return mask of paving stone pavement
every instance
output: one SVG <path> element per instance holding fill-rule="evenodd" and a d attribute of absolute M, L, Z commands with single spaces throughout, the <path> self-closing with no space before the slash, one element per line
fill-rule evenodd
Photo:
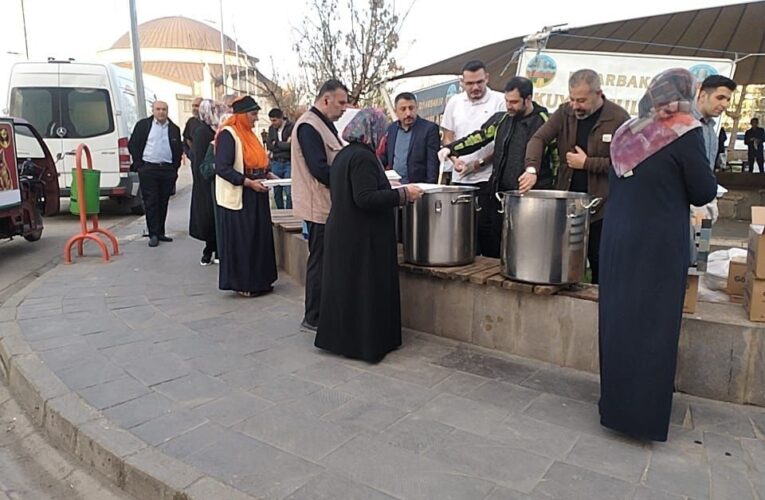
<path fill-rule="evenodd" d="M 65 386 L 98 411 L 78 423 L 92 433 L 102 414 L 110 426 L 125 430 L 149 447 L 135 453 L 135 462 L 173 457 L 202 474 L 183 476 L 197 498 L 214 498 L 210 486 L 215 480 L 232 488 L 229 498 L 302 499 L 708 499 L 765 500 L 765 409 L 725 404 L 677 394 L 669 442 L 649 444 L 632 441 L 599 427 L 597 411 L 598 379 L 583 373 L 504 355 L 411 331 L 404 331 L 404 345 L 376 366 L 342 358 L 315 349 L 312 334 L 299 328 L 304 290 L 282 273 L 273 294 L 251 300 L 217 290 L 217 266 L 201 267 L 198 262 L 202 245 L 177 230 L 175 242 L 148 249 L 137 225 L 123 230 L 123 254 L 107 265 L 94 256 L 76 260 L 74 265 L 60 266 L 43 276 L 17 306 L 15 320 L 25 341 Z M 183 228 L 183 199 L 174 201 L 172 227 Z"/>

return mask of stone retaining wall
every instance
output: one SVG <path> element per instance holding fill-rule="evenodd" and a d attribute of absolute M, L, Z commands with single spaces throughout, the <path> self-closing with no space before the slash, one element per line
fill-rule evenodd
<path fill-rule="evenodd" d="M 407 265 L 400 269 L 402 321 L 404 327 L 562 366 L 594 373 L 598 372 L 597 299 L 594 289 L 545 295 L 531 293 L 531 287 L 502 287 L 502 280 L 477 283 L 462 279 L 452 279 L 417 273 Z M 765 325 L 747 321 L 741 305 L 700 303 L 696 314 L 684 317 L 680 341 L 676 386 L 679 391 L 706 398 L 737 403 L 765 406 Z M 277 226 L 274 230 L 278 266 L 295 280 L 304 285 L 307 243 L 301 235 Z"/>

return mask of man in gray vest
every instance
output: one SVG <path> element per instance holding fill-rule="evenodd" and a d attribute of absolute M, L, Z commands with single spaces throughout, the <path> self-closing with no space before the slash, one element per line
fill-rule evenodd
<path fill-rule="evenodd" d="M 330 176 L 329 169 L 336 155 L 343 146 L 333 122 L 337 121 L 343 114 L 348 103 L 348 90 L 339 80 L 328 80 L 322 86 L 312 107 L 299 118 L 295 124 L 291 138 L 292 180 L 292 198 L 294 215 L 304 220 L 308 227 L 309 255 L 307 263 L 305 290 L 305 314 L 301 325 L 308 330 L 316 331 L 319 323 L 324 229 L 331 205 L 329 188 Z"/>

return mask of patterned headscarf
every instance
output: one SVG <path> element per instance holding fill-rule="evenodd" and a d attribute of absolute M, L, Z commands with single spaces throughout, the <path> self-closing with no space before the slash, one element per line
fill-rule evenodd
<path fill-rule="evenodd" d="M 211 99 L 205 99 L 201 101 L 199 108 L 199 119 L 204 123 L 216 130 L 221 121 L 221 118 L 227 110 L 227 108 L 223 103 L 217 102 Z"/>
<path fill-rule="evenodd" d="M 356 142 L 363 143 L 369 145 L 373 150 L 377 149 L 386 134 L 387 128 L 390 122 L 387 116 L 382 110 L 374 108 L 366 108 L 359 111 L 348 124 L 342 132 L 342 138 L 349 143 Z"/>
<path fill-rule="evenodd" d="M 639 104 L 639 116 L 623 124 L 615 134 L 610 147 L 612 164 L 617 175 L 622 178 L 639 164 L 688 132 L 702 125 L 692 114 L 695 83 L 693 75 L 686 69 L 676 68 L 667 70 L 654 77 Z"/>

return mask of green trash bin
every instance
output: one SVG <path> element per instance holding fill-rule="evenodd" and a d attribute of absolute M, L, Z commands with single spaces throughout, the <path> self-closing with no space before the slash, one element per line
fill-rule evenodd
<path fill-rule="evenodd" d="M 84 194 L 87 207 L 87 215 L 95 215 L 100 213 L 100 170 L 88 169 L 82 169 L 84 185 Z M 79 201 L 79 188 L 76 173 L 76 171 L 72 171 L 73 179 L 70 196 L 70 210 L 71 214 L 80 215 Z"/>

